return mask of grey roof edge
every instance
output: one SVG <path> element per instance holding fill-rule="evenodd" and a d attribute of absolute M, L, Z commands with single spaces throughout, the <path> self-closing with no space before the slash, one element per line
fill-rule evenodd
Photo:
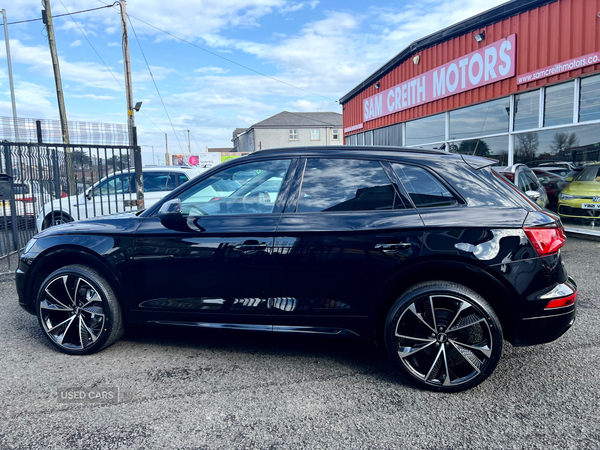
<path fill-rule="evenodd" d="M 416 53 L 430 47 L 445 41 L 473 31 L 511 17 L 521 13 L 560 0 L 512 0 L 507 2 L 424 37 L 413 42 L 403 50 L 345 95 L 339 99 L 339 103 L 343 105 L 357 95 L 367 87 L 374 83 L 408 59 Z"/>
<path fill-rule="evenodd" d="M 343 118 L 342 114 L 333 111 L 321 112 L 295 112 L 283 111 L 252 125 L 250 128 L 261 128 L 265 127 L 267 128 L 280 126 L 284 127 L 292 125 L 301 127 L 304 126 L 308 127 L 317 125 L 326 126 L 343 126 Z M 314 123 L 311 124 L 301 125 L 292 122 L 290 123 L 269 123 L 270 120 L 279 116 L 289 116 L 300 117 Z M 306 116 L 308 114 L 317 114 L 323 117 L 327 115 L 334 115 L 339 118 L 339 122 L 335 123 L 331 121 L 320 120 L 319 118 Z"/>

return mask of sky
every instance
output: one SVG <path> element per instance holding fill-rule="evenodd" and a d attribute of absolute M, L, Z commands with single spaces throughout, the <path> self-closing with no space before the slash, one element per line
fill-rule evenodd
<path fill-rule="evenodd" d="M 192 154 L 206 151 L 206 147 L 232 148 L 232 133 L 237 128 L 245 128 L 281 112 L 331 111 L 341 113 L 340 98 L 414 41 L 504 2 L 504 0 L 399 0 L 392 2 L 353 0 L 128 0 L 126 9 L 130 19 L 129 38 L 134 102 L 143 101 L 142 109 L 135 117 L 144 164 L 156 164 L 164 164 L 166 133 L 170 154 L 188 152 L 187 130 L 190 130 Z M 68 120 L 76 121 L 126 124 L 127 119 L 119 5 L 62 17 L 55 16 L 113 4 L 107 0 L 50 0 Z M 12 66 L 18 117 L 59 120 L 52 64 L 45 28 L 41 21 L 8 25 Z M 0 7 L 6 9 L 8 23 L 41 18 L 41 0 L 11 0 Z M 0 117 L 12 117 L 12 113 L 4 33 L 0 33 Z"/>

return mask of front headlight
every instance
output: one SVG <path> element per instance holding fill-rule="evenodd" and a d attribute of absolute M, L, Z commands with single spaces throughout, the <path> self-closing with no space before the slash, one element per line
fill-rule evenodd
<path fill-rule="evenodd" d="M 571 200 L 575 198 L 575 196 L 562 193 L 559 196 L 560 199 L 563 200 Z"/>
<path fill-rule="evenodd" d="M 33 247 L 37 240 L 36 238 L 32 238 L 26 245 L 23 251 L 23 254 L 27 254 L 31 249 Z"/>

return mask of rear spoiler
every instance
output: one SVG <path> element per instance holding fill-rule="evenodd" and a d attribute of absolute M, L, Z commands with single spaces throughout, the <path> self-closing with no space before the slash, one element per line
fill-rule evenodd
<path fill-rule="evenodd" d="M 497 164 L 499 161 L 489 158 L 480 157 L 460 154 L 465 163 L 470 167 L 476 170 Z"/>

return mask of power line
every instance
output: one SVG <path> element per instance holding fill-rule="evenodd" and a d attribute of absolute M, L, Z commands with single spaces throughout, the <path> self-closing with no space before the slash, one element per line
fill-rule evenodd
<path fill-rule="evenodd" d="M 96 8 L 78 11 L 66 14 L 57 15 L 53 16 L 53 20 L 55 18 L 66 16 L 70 16 L 81 13 L 93 11 L 106 8 L 112 7 L 119 2 L 115 2 L 114 4 L 108 5 Z M 38 18 L 36 19 L 32 19 L 21 21 L 7 23 L 7 25 L 19 24 L 24 23 L 32 22 L 42 20 L 42 18 Z"/>
<path fill-rule="evenodd" d="M 128 16 L 137 20 L 147 25 L 176 39 L 201 50 L 214 56 L 229 62 L 252 72 L 293 88 L 324 99 L 338 103 L 338 101 L 294 85 L 263 73 L 237 62 L 202 47 L 177 36 L 169 32 L 159 28 L 147 22 L 132 15 L 128 14 Z"/>
<path fill-rule="evenodd" d="M 61 16 L 71 16 L 71 18 L 75 24 L 90 46 L 94 51 L 105 67 L 115 80 L 121 89 L 121 90 L 126 91 L 115 75 L 107 65 L 104 60 L 91 42 L 81 28 L 77 22 L 72 16 L 72 15 L 76 13 L 70 13 L 64 4 L 62 0 L 60 0 L 63 7 L 68 13 Z M 164 133 L 162 129 L 155 124 L 143 111 L 140 111 L 152 125 L 160 131 Z M 92 10 L 80 11 L 81 12 L 85 12 L 115 6 L 116 2 L 115 4 L 109 5 L 104 7 L 91 9 Z M 59 17 L 58 15 L 54 17 Z"/>
<path fill-rule="evenodd" d="M 143 50 L 139 39 L 129 16 L 127 14 L 129 22 L 134 33 L 134 35 L 137 41 L 147 67 L 152 80 L 164 109 L 170 123 L 179 145 L 182 152 L 184 152 L 180 141 L 175 130 L 172 122 L 159 90 L 151 70 L 149 65 L 145 54 Z"/>

